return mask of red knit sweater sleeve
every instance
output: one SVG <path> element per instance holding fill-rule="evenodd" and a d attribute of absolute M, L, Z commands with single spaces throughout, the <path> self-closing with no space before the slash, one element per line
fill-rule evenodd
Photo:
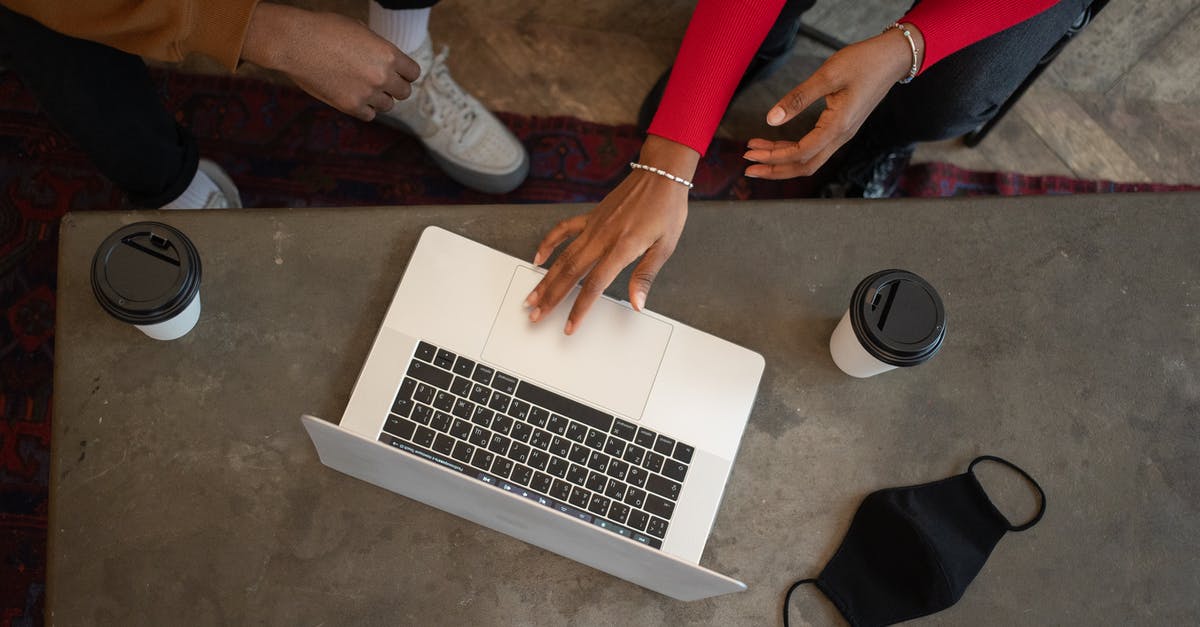
<path fill-rule="evenodd" d="M 767 34 L 783 6 L 785 0 L 699 0 L 687 29 L 660 104 L 647 132 L 688 146 L 704 154 L 740 80 L 755 52 Z"/>
<path fill-rule="evenodd" d="M 999 1 L 977 0 L 923 0 L 899 21 L 911 23 L 920 30 L 924 38 L 926 48 L 921 72 L 955 52 L 1039 14 L 1056 4 L 1057 0 L 1005 0 Z"/>

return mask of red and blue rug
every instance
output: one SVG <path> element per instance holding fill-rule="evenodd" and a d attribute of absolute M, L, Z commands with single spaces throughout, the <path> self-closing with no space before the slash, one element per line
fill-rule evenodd
<path fill-rule="evenodd" d="M 237 182 L 247 207 L 272 207 L 598 201 L 623 178 L 643 139 L 634 127 L 597 125 L 570 118 L 535 118 L 501 115 L 533 156 L 529 181 L 512 193 L 498 197 L 465 190 L 441 174 L 414 139 L 380 126 L 358 122 L 312 100 L 297 89 L 253 80 L 159 72 L 153 74 L 165 103 L 197 136 L 202 154 L 222 164 Z M 80 150 L 49 123 L 30 94 L 12 74 L 0 73 L 0 627 L 41 624 L 45 588 L 46 538 L 58 223 L 64 212 L 123 208 L 123 195 L 95 171 Z M 967 171 L 943 163 L 911 166 L 901 184 L 902 196 L 932 196 L 1147 191 L 1165 191 L 1198 187 L 1133 184 Z M 773 182 L 742 178 L 741 145 L 718 140 L 703 161 L 696 178 L 696 199 L 793 198 L 808 192 L 803 181 Z"/>

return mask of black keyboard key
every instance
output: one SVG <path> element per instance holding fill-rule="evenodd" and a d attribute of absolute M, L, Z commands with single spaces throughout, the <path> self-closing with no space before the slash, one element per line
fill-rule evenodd
<path fill-rule="evenodd" d="M 450 455 L 454 449 L 455 441 L 452 437 L 444 434 L 438 434 L 433 445 L 433 450 L 444 455 Z"/>
<path fill-rule="evenodd" d="M 523 422 L 518 422 L 513 425 L 510 433 L 513 439 L 522 442 L 528 442 L 533 431 L 533 427 Z"/>
<path fill-rule="evenodd" d="M 606 487 L 604 491 L 605 495 L 617 501 L 623 501 L 627 487 L 624 482 L 613 479 L 608 479 Z"/>
<path fill-rule="evenodd" d="M 465 442 L 460 441 L 456 443 L 454 450 L 451 456 L 455 459 L 465 464 L 470 462 L 471 458 L 475 451 L 475 447 Z"/>
<path fill-rule="evenodd" d="M 457 398 L 451 411 L 454 415 L 460 418 L 467 419 L 472 419 L 476 405 L 470 401 L 463 398 Z"/>
<path fill-rule="evenodd" d="M 428 425 L 434 413 L 434 410 L 425 405 L 418 404 L 414 408 L 412 412 L 411 418 L 416 422 L 423 425 Z"/>
<path fill-rule="evenodd" d="M 515 393 L 517 397 L 550 410 L 556 413 L 562 414 L 583 422 L 590 426 L 607 433 L 611 427 L 614 418 L 610 415 L 578 402 L 541 388 L 525 381 L 521 381 Z"/>
<path fill-rule="evenodd" d="M 438 391 L 432 403 L 433 406 L 438 409 L 443 411 L 450 412 L 453 408 L 456 400 L 458 400 L 455 396 L 445 391 Z"/>
<path fill-rule="evenodd" d="M 420 341 L 417 346 L 415 353 L 416 358 L 423 360 L 423 361 L 431 363 L 436 355 L 436 348 L 426 342 Z"/>
<path fill-rule="evenodd" d="M 585 484 L 588 472 L 587 469 L 582 466 L 575 464 L 571 464 L 567 474 L 566 479 L 570 482 L 580 486 Z"/>
<path fill-rule="evenodd" d="M 642 463 L 643 458 L 646 450 L 634 444 L 631 444 L 626 447 L 623 459 L 628 462 L 634 465 L 638 465 Z"/>
<path fill-rule="evenodd" d="M 513 419 L 502 414 L 497 414 L 492 423 L 491 428 L 499 432 L 507 435 L 510 431 L 513 424 Z"/>
<path fill-rule="evenodd" d="M 399 448 L 403 448 L 404 444 L 402 440 L 385 432 L 380 434 L 378 441 L 379 441 L 393 447 Z"/>
<path fill-rule="evenodd" d="M 635 437 L 635 443 L 644 448 L 648 448 L 652 447 L 655 441 L 657 434 L 644 428 L 639 428 L 638 432 Z"/>
<path fill-rule="evenodd" d="M 417 425 L 406 419 L 390 415 L 383 428 L 384 431 L 392 435 L 405 440 L 411 439 Z"/>
<path fill-rule="evenodd" d="M 453 379 L 453 375 L 449 372 L 419 361 L 413 361 L 408 368 L 407 375 L 437 388 L 447 390 Z"/>
<path fill-rule="evenodd" d="M 417 384 L 416 380 L 409 377 L 405 377 L 401 385 L 396 398 L 411 398 Z"/>
<path fill-rule="evenodd" d="M 591 451 L 589 458 L 587 462 L 588 467 L 597 472 L 603 473 L 607 468 L 610 457 L 599 451 Z"/>
<path fill-rule="evenodd" d="M 557 414 L 552 414 L 546 427 L 548 431 L 560 435 L 564 435 L 570 421 L 566 418 Z"/>
<path fill-rule="evenodd" d="M 477 405 L 471 417 L 471 421 L 481 426 L 486 427 L 490 426 L 494 415 L 493 411 L 482 406 Z"/>
<path fill-rule="evenodd" d="M 672 500 L 677 500 L 680 488 L 680 484 L 676 482 L 659 475 L 651 475 L 646 483 L 646 489 L 656 494 Z"/>
<path fill-rule="evenodd" d="M 477 448 L 472 459 L 471 464 L 476 467 L 483 470 L 490 470 L 490 468 L 494 459 L 494 455 L 488 451 L 481 448 Z"/>
<path fill-rule="evenodd" d="M 626 474 L 625 481 L 637 487 L 644 487 L 649 474 L 649 472 L 643 468 L 635 466 L 632 466 Z"/>
<path fill-rule="evenodd" d="M 608 510 L 610 501 L 604 496 L 597 494 L 592 494 L 588 507 L 588 511 L 598 516 L 605 516 Z"/>
<path fill-rule="evenodd" d="M 498 434 L 493 434 L 492 438 L 488 445 L 488 450 L 498 455 L 507 455 L 511 441 L 502 435 Z M 525 460 L 518 459 L 516 461 L 523 461 Z"/>
<path fill-rule="evenodd" d="M 609 436 L 606 441 L 604 448 L 605 453 L 611 456 L 618 458 L 623 455 L 625 447 L 625 443 L 614 436 Z"/>
<path fill-rule="evenodd" d="M 459 439 L 465 439 L 470 435 L 471 429 L 471 424 L 460 419 L 455 419 L 450 430 L 451 435 Z"/>
<path fill-rule="evenodd" d="M 604 448 L 606 439 L 606 435 L 598 430 L 589 428 L 585 443 L 591 448 L 600 450 Z"/>
<path fill-rule="evenodd" d="M 532 407 L 529 414 L 528 419 L 527 417 L 528 422 L 538 427 L 545 427 L 550 415 L 548 411 L 539 407 Z"/>
<path fill-rule="evenodd" d="M 648 494 L 646 498 L 644 509 L 648 512 L 657 516 L 667 519 L 671 518 L 675 504 L 671 501 L 662 498 L 654 494 Z"/>
<path fill-rule="evenodd" d="M 654 472 L 660 472 L 665 458 L 661 455 L 652 451 L 648 451 L 642 465 L 646 468 Z"/>
<path fill-rule="evenodd" d="M 470 395 L 473 383 L 470 380 L 460 376 L 456 376 L 451 384 L 450 391 L 457 396 L 466 397 Z"/>
<path fill-rule="evenodd" d="M 624 502 L 634 508 L 640 508 L 644 505 L 647 494 L 645 491 L 632 487 L 627 490 L 624 500 Z"/>
<path fill-rule="evenodd" d="M 473 445 L 480 447 L 486 447 L 490 441 L 492 435 L 490 431 L 479 426 L 474 426 L 468 439 Z"/>
<path fill-rule="evenodd" d="M 553 459 L 557 459 L 542 451 L 538 450 L 532 450 L 528 456 L 528 460 L 521 463 L 525 463 L 539 470 L 547 470 L 548 465 Z M 562 474 L 559 474 L 560 477 L 565 475 L 567 465 L 564 460 L 562 468 Z"/>
<path fill-rule="evenodd" d="M 397 398 L 394 403 L 390 411 L 394 414 L 405 417 L 410 417 L 415 402 L 410 398 L 405 399 Z"/>
<path fill-rule="evenodd" d="M 675 440 L 664 435 L 660 434 L 657 439 L 654 446 L 655 451 L 669 457 L 672 453 L 675 445 Z"/>
<path fill-rule="evenodd" d="M 472 376 L 472 380 L 483 385 L 490 385 L 494 372 L 492 368 L 483 364 L 479 364 L 478 363 Z"/>
<path fill-rule="evenodd" d="M 424 426 L 419 426 L 413 438 L 413 442 L 418 445 L 427 448 L 432 446 L 436 433 L 434 430 Z"/>
<path fill-rule="evenodd" d="M 569 498 L 569 502 L 579 508 L 584 509 L 587 507 L 591 495 L 585 490 L 579 487 L 573 488 Z"/>
<path fill-rule="evenodd" d="M 652 516 L 646 528 L 646 533 L 650 535 L 661 539 L 664 537 L 668 525 L 666 521 L 660 518 Z"/>
<path fill-rule="evenodd" d="M 673 459 L 665 461 L 662 471 L 662 474 L 674 480 L 681 482 L 684 480 L 688 467 L 686 464 Z"/>
<path fill-rule="evenodd" d="M 493 388 L 504 392 L 513 395 L 517 387 L 517 379 L 503 372 L 497 371 L 494 376 L 491 384 Z"/>
<path fill-rule="evenodd" d="M 644 512 L 634 510 L 630 513 L 626 524 L 637 531 L 645 531 L 650 516 Z"/>
<path fill-rule="evenodd" d="M 603 474 L 595 472 L 591 472 L 588 477 L 587 481 L 585 483 L 585 487 L 594 492 L 603 492 L 607 484 L 607 479 Z"/>
<path fill-rule="evenodd" d="M 491 471 L 494 474 L 505 479 L 509 478 L 511 471 L 515 465 L 511 460 L 504 458 L 497 458 L 494 462 Z"/>
<path fill-rule="evenodd" d="M 437 389 L 423 382 L 418 384 L 413 394 L 414 401 L 415 400 L 425 404 L 430 404 L 435 396 Z"/>
<path fill-rule="evenodd" d="M 553 478 L 550 476 L 542 472 L 535 472 L 534 476 L 530 484 L 531 488 L 543 494 L 549 494 L 551 489 Z"/>
<path fill-rule="evenodd" d="M 456 361 L 453 367 L 453 372 L 464 377 L 469 377 L 471 376 L 475 366 L 475 362 L 462 356 L 459 356 Z"/>
<path fill-rule="evenodd" d="M 585 441 L 588 429 L 582 423 L 571 421 L 566 430 L 566 436 L 575 442 L 582 443 Z"/>
<path fill-rule="evenodd" d="M 625 480 L 629 467 L 628 463 L 615 459 L 611 461 L 607 470 L 607 474 L 612 477 L 619 480 Z"/>
<path fill-rule="evenodd" d="M 554 479 L 549 495 L 562 501 L 566 501 L 570 496 L 572 489 L 571 484 L 559 479 Z"/>
<path fill-rule="evenodd" d="M 673 456 L 677 460 L 686 464 L 690 462 L 693 456 L 694 451 L 694 447 L 681 443 L 677 443 Z"/>
<path fill-rule="evenodd" d="M 531 406 L 526 402 L 519 399 L 514 399 L 510 405 L 507 412 L 509 416 L 519 420 L 526 420 Z"/>
<path fill-rule="evenodd" d="M 573 444 L 567 456 L 571 461 L 579 464 L 583 464 L 587 462 L 592 451 L 581 445 L 577 444 Z"/>
<path fill-rule="evenodd" d="M 438 349 L 433 361 L 433 364 L 448 371 L 453 367 L 456 355 L 445 349 Z"/>
<path fill-rule="evenodd" d="M 444 433 L 448 430 L 453 419 L 451 416 L 443 412 L 438 411 L 434 413 L 434 415 L 430 422 L 430 426 L 435 429 Z"/>
<path fill-rule="evenodd" d="M 490 398 L 491 392 L 490 388 L 489 388 L 477 383 L 472 385 L 471 391 L 469 395 L 470 400 L 478 404 L 486 404 Z"/>
<path fill-rule="evenodd" d="M 548 473 L 560 478 L 565 478 L 569 469 L 570 464 L 561 458 L 555 457 L 551 458 L 547 468 Z"/>
<path fill-rule="evenodd" d="M 532 479 L 534 470 L 522 464 L 517 464 L 511 473 L 510 480 L 523 486 L 528 486 Z"/>
<path fill-rule="evenodd" d="M 504 412 L 507 410 L 511 397 L 503 393 L 497 391 L 492 394 L 487 405 L 492 409 L 499 412 Z"/>
<path fill-rule="evenodd" d="M 548 448 L 552 440 L 552 437 L 550 433 L 541 429 L 535 429 L 530 438 L 529 443 L 536 448 L 544 450 Z"/>
<path fill-rule="evenodd" d="M 570 449 L 571 445 L 570 441 L 558 436 L 553 436 L 549 449 L 550 452 L 561 457 L 566 457 Z"/>
<path fill-rule="evenodd" d="M 512 442 L 507 454 L 507 455 L 516 461 L 522 463 L 528 463 L 531 450 L 529 446 L 518 442 Z M 494 436 L 493 441 L 496 440 Z"/>
<path fill-rule="evenodd" d="M 612 434 L 627 441 L 631 441 L 634 440 L 637 430 L 637 426 L 618 417 L 614 422 L 613 426 L 611 430 Z"/>
<path fill-rule="evenodd" d="M 610 506 L 607 516 L 610 519 L 620 524 L 625 524 L 629 513 L 631 511 L 629 507 L 618 501 L 613 501 Z"/>

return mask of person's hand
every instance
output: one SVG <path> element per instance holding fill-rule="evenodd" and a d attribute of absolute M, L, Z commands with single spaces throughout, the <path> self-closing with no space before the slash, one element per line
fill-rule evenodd
<path fill-rule="evenodd" d="M 577 328 L 595 301 L 627 265 L 642 257 L 632 273 L 629 288 L 629 301 L 636 310 L 641 310 L 656 275 L 674 251 L 686 221 L 688 188 L 659 175 L 641 170 L 634 170 L 590 212 L 564 220 L 548 233 L 538 247 L 533 263 L 540 265 L 565 241 L 574 238 L 524 302 L 530 309 L 530 320 L 536 322 L 549 314 L 582 278 L 581 288 L 563 331 L 569 335 Z M 685 145 L 651 135 L 643 146 L 640 162 L 688 179 L 692 179 L 700 154 Z"/>
<path fill-rule="evenodd" d="M 896 29 L 889 29 L 880 35 L 846 47 L 831 56 L 813 75 L 796 87 L 773 107 L 767 115 L 767 124 L 774 126 L 784 124 L 824 96 L 827 105 L 812 130 L 798 141 L 774 141 L 758 138 L 750 140 L 744 158 L 757 163 L 745 169 L 746 176 L 770 179 L 782 179 L 811 175 L 856 133 L 868 116 L 897 81 L 907 76 L 912 65 L 912 50 L 906 38 Z M 920 52 L 924 50 L 923 38 L 914 26 L 907 24 Z"/>
<path fill-rule="evenodd" d="M 281 71 L 312 96 L 345 113 L 369 122 L 377 113 L 390 110 L 396 99 L 406 99 L 411 93 L 411 83 L 419 77 L 420 71 L 418 64 L 385 39 L 377 35 L 361 22 L 334 13 L 317 13 L 271 3 L 260 3 L 253 12 L 243 47 L 242 58 L 268 68 Z"/>

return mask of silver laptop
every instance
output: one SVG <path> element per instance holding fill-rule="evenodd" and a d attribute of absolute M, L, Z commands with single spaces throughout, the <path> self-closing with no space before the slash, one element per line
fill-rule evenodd
<path fill-rule="evenodd" d="M 523 302 L 545 270 L 437 227 L 424 230 L 338 425 L 307 415 L 301 420 L 327 466 L 675 598 L 693 600 L 746 589 L 743 583 L 699 566 L 765 366 L 761 355 L 648 311 L 636 312 L 627 303 L 602 297 L 572 336 L 562 333 L 574 294 L 538 324 L 530 323 Z"/>

